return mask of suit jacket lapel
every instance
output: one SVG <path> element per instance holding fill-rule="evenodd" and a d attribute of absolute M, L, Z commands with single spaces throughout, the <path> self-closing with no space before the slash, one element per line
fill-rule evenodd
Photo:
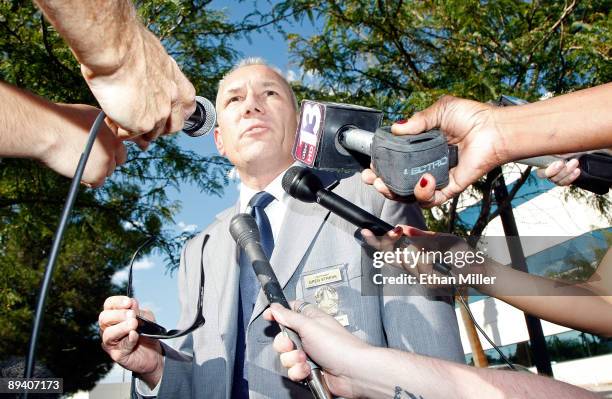
<path fill-rule="evenodd" d="M 208 257 L 211 266 L 210 270 L 213 278 L 218 300 L 218 310 L 219 332 L 224 344 L 226 364 L 226 374 L 231 382 L 226 385 L 226 397 L 229 397 L 234 364 L 236 336 L 236 322 L 238 315 L 239 272 L 237 247 L 229 232 L 229 224 L 233 215 L 238 212 L 238 204 L 233 208 L 225 211 L 216 216 L 219 222 L 215 232 L 217 239 L 209 241 L 209 251 L 215 255 Z"/>
<path fill-rule="evenodd" d="M 305 203 L 290 197 L 288 204 L 288 208 L 285 214 L 275 247 L 271 259 L 271 265 L 283 289 L 295 272 L 306 252 L 316 236 L 329 212 L 317 203 Z M 268 300 L 260 289 L 249 324 L 261 314 L 268 305 Z M 324 172 L 317 172 L 325 186 L 335 181 L 337 175 Z"/>

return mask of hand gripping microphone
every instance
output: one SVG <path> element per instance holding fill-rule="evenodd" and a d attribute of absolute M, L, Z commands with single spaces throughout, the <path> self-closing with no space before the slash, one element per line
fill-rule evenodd
<path fill-rule="evenodd" d="M 356 172 L 369 167 L 370 161 L 375 171 L 392 191 L 401 196 L 413 195 L 414 188 L 423 174 L 429 172 L 435 177 L 437 189 L 448 185 L 448 170 L 457 164 L 456 147 L 447 145 L 445 136 L 437 129 L 417 136 L 393 136 L 389 127 L 379 128 L 382 118 L 382 112 L 374 109 L 352 105 L 304 100 L 301 106 L 300 120 L 293 150 L 293 155 L 295 159 L 312 168 L 348 172 Z"/>
<path fill-rule="evenodd" d="M 424 173 L 431 173 L 436 181 L 436 190 L 446 186 L 449 180 L 448 171 L 457 165 L 458 151 L 456 145 L 448 145 L 444 134 L 436 129 L 417 135 L 394 136 L 388 127 L 379 128 L 382 118 L 382 112 L 374 109 L 353 105 L 304 100 L 301 107 L 300 119 L 293 150 L 294 159 L 312 168 L 353 173 L 369 167 L 370 161 L 375 172 L 393 192 L 402 197 L 410 197 L 414 192 L 414 188 Z M 577 156 L 582 173 L 572 185 L 600 194 L 606 194 L 612 185 L 612 157 L 604 153 L 588 153 Z M 551 163 L 562 158 L 547 156 L 514 161 L 532 166 L 545 167 Z M 524 104 L 526 101 L 503 95 L 501 100 L 494 104 L 503 106 Z"/>
<path fill-rule="evenodd" d="M 262 248 L 259 230 L 254 218 L 248 214 L 241 213 L 234 216 L 230 223 L 230 233 L 235 241 L 244 251 L 251 263 L 257 277 L 267 298 L 270 303 L 278 303 L 290 310 L 290 308 L 279 282 Z M 315 399 L 329 399 L 333 398 L 322 376 L 321 368 L 309 358 L 307 360 L 311 368 L 311 373 L 307 379 L 307 383 Z M 281 326 L 281 329 L 286 332 L 297 348 L 303 350 L 303 346 L 299 337 L 294 331 L 285 327 Z"/>
<path fill-rule="evenodd" d="M 207 134 L 213 131 L 216 123 L 216 114 L 214 106 L 208 99 L 197 95 L 195 99 L 196 103 L 196 109 L 192 115 L 186 120 L 182 131 L 192 137 L 196 137 Z"/>
<path fill-rule="evenodd" d="M 290 196 L 304 202 L 316 202 L 333 213 L 360 228 L 365 228 L 370 230 L 377 236 L 381 236 L 394 229 L 394 226 L 375 216 L 324 187 L 320 179 L 308 169 L 297 166 L 293 166 L 284 175 L 282 181 L 282 187 Z M 447 264 L 433 262 L 433 269 L 444 275 L 449 275 L 451 268 Z M 410 245 L 412 241 L 403 235 L 400 242 L 401 245 Z"/>

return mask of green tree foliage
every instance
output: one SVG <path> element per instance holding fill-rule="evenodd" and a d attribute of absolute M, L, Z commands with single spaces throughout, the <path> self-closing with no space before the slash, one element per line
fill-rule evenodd
<path fill-rule="evenodd" d="M 323 27 L 321 33 L 308 37 L 285 30 L 296 64 L 319 85 L 316 89 L 300 87 L 303 96 L 368 105 L 385 111 L 390 120 L 399 119 L 425 108 L 445 93 L 486 102 L 507 94 L 534 101 L 546 93 L 559 94 L 612 81 L 612 31 L 611 0 L 573 1 L 538 0 L 530 1 L 508 0 L 479 1 L 475 0 L 414 1 L 404 0 L 348 0 L 344 1 L 304 0 L 288 0 L 276 6 L 279 12 L 299 8 L 306 10 L 296 14 L 297 19 L 309 18 Z M 478 197 L 487 199 L 492 183 L 483 180 L 476 188 Z M 610 202 L 601 196 L 595 206 L 601 210 L 607 209 Z M 489 220 L 490 208 L 482 214 L 484 228 Z M 444 211 L 453 214 L 454 207 L 445 206 Z"/>
<path fill-rule="evenodd" d="M 166 195 L 168 188 L 179 189 L 182 184 L 194 184 L 203 194 L 220 195 L 227 180 L 228 162 L 223 158 L 198 154 L 181 148 L 174 137 L 158 140 L 147 152 L 141 153 L 134 146 L 129 149 L 128 160 L 103 187 L 96 190 L 81 188 L 59 258 L 48 300 L 38 350 L 38 361 L 45 364 L 56 376 L 64 378 L 64 388 L 67 393 L 89 388 L 112 367 L 110 359 L 101 349 L 97 329 L 97 318 L 105 297 L 125 292 L 125 286 L 114 286 L 110 281 L 114 273 L 126 265 L 132 252 L 145 237 L 155 235 L 159 237 L 156 250 L 164 255 L 169 265 L 176 266 L 183 237 L 167 227 L 181 205 Z M 30 161 L 2 159 L 0 165 L 0 360 L 13 356 L 24 356 L 27 349 L 35 301 L 54 234 L 69 186 L 69 180 L 55 174 Z M 148 0 L 136 2 L 142 21 L 161 38 L 164 45 L 196 87 L 198 94 L 214 98 L 217 81 L 238 56 L 229 42 L 276 21 L 261 14 L 252 14 L 237 23 L 229 23 L 222 11 L 212 9 L 207 1 Z M 29 0 L 1 0 L 0 5 L 0 79 L 31 91 L 56 102 L 97 104 L 81 77 L 78 65 L 68 47 Z"/>

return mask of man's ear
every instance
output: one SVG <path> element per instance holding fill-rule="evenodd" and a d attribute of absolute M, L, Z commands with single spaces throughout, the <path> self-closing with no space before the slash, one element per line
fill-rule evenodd
<path fill-rule="evenodd" d="M 225 151 L 223 141 L 219 127 L 214 128 L 214 138 L 215 144 L 220 155 L 225 156 Z"/>

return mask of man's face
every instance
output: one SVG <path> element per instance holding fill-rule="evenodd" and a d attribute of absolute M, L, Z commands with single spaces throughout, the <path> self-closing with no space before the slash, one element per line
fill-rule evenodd
<path fill-rule="evenodd" d="M 297 122 L 291 92 L 281 77 L 269 67 L 262 65 L 250 65 L 238 69 L 225 78 L 217 94 L 216 105 L 218 126 L 214 134 L 217 147 L 221 155 L 225 156 L 240 170 L 255 174 L 258 168 L 264 168 L 264 172 L 274 171 L 281 167 L 286 167 L 292 162 L 291 151 L 294 140 Z"/>

